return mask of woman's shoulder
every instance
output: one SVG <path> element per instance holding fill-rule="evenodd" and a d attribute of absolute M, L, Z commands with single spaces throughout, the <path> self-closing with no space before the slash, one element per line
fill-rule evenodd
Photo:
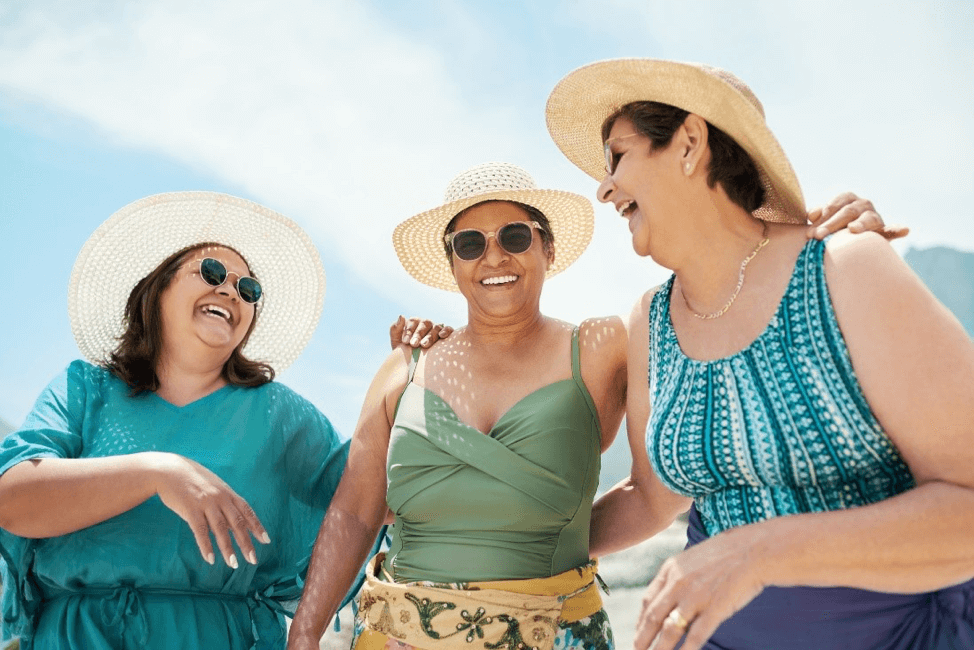
<path fill-rule="evenodd" d="M 917 289 L 921 286 L 912 272 L 895 250 L 882 236 L 871 232 L 856 234 L 840 231 L 826 240 L 823 259 L 825 275 L 833 302 L 844 297 L 867 296 L 875 298 L 900 292 L 907 286 Z"/>
<path fill-rule="evenodd" d="M 853 234 L 847 230 L 843 230 L 828 237 L 825 243 L 826 263 L 840 270 L 853 265 L 858 269 L 864 265 L 879 265 L 879 270 L 889 265 L 892 260 L 901 260 L 896 252 L 887 240 L 877 233 L 871 232 Z"/>
<path fill-rule="evenodd" d="M 579 327 L 579 346 L 583 372 L 588 368 L 594 367 L 608 376 L 612 376 L 624 370 L 626 366 L 627 351 L 629 338 L 627 326 L 622 317 L 618 316 L 606 316 L 586 319 Z"/>
<path fill-rule="evenodd" d="M 613 347 L 620 344 L 624 347 L 627 339 L 627 330 L 626 323 L 622 317 L 617 315 L 593 317 L 584 320 L 578 325 L 580 345 L 587 345 L 593 347 Z"/>
<path fill-rule="evenodd" d="M 276 380 L 273 380 L 255 387 L 235 387 L 244 395 L 267 401 L 271 407 L 275 406 L 279 409 L 297 410 L 317 409 L 311 401 L 292 388 Z"/>
<path fill-rule="evenodd" d="M 108 369 L 104 367 L 82 359 L 77 359 L 69 363 L 61 375 L 69 386 L 82 387 L 86 389 L 95 390 L 108 387 L 114 387 L 120 385 L 124 386 L 124 382 Z"/>

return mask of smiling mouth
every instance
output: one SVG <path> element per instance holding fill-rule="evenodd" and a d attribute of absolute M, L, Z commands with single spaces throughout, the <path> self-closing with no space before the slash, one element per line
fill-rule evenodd
<path fill-rule="evenodd" d="M 617 210 L 620 216 L 625 218 L 629 218 L 632 214 L 638 207 L 635 201 L 630 200 L 623 203 L 618 206 Z"/>
<path fill-rule="evenodd" d="M 221 318 L 228 323 L 232 323 L 232 316 L 229 311 L 221 307 L 214 305 L 204 305 L 201 309 L 203 314 L 213 317 Z"/>
<path fill-rule="evenodd" d="M 518 276 L 514 275 L 506 275 L 504 276 L 499 276 L 486 278 L 481 281 L 481 285 L 490 286 L 508 284 L 517 281 Z"/>

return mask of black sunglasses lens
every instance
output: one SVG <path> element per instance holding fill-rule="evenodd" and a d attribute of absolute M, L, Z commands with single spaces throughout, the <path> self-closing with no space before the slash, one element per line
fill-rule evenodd
<path fill-rule="evenodd" d="M 227 275 L 227 271 L 225 267 L 220 261 L 210 258 L 204 258 L 200 264 L 200 274 L 202 279 L 208 284 L 212 286 L 221 286 L 226 279 Z"/>
<path fill-rule="evenodd" d="M 238 293 L 242 300 L 252 304 L 258 302 L 262 294 L 262 288 L 258 281 L 250 277 L 243 277 L 238 281 L 237 286 Z"/>
<path fill-rule="evenodd" d="M 454 252 L 460 260 L 471 261 L 479 258 L 484 252 L 486 248 L 486 239 L 484 234 L 478 231 L 472 230 L 457 232 L 452 241 Z"/>
<path fill-rule="evenodd" d="M 530 248 L 532 241 L 532 228 L 528 224 L 522 223 L 510 223 L 501 228 L 498 234 L 498 240 L 502 247 L 508 252 L 514 254 L 518 254 L 523 253 Z"/>

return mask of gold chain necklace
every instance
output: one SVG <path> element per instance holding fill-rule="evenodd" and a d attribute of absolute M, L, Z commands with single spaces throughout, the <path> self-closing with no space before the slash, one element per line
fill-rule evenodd
<path fill-rule="evenodd" d="M 708 314 L 701 314 L 697 312 L 690 306 L 683 290 L 682 283 L 680 288 L 683 299 L 687 308 L 693 316 L 699 319 L 706 320 L 716 319 L 726 313 L 735 301 L 739 294 L 744 282 L 745 274 L 745 270 L 750 261 L 756 256 L 763 247 L 769 243 L 769 239 L 766 235 L 767 231 L 767 226 L 765 223 L 764 234 L 764 238 L 760 241 L 752 252 L 742 262 L 740 269 L 738 282 L 732 295 L 726 304 L 718 311 Z"/>

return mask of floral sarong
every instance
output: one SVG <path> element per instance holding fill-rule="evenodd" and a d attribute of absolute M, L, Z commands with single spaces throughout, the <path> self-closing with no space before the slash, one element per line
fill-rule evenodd
<path fill-rule="evenodd" d="M 352 649 L 360 650 L 614 650 L 612 635 L 596 583 L 596 562 L 548 578 L 445 584 L 423 582 L 400 584 L 381 577 L 382 553 L 369 562 L 365 584 L 360 593 Z"/>

